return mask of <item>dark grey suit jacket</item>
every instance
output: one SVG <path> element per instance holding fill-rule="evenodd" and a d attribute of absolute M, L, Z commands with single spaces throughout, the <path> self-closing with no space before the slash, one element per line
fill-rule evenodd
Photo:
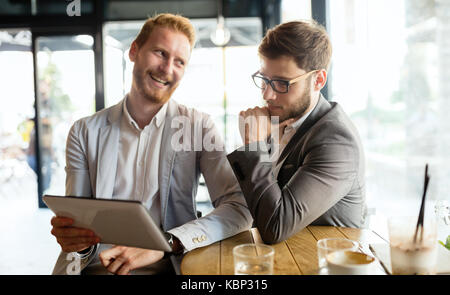
<path fill-rule="evenodd" d="M 228 159 L 238 180 L 261 237 L 267 243 L 277 243 L 290 237 L 308 225 L 327 225 L 351 227 L 361 227 L 364 219 L 365 207 L 364 154 L 358 132 L 348 117 L 337 103 L 327 101 L 321 96 L 315 108 L 289 141 L 278 160 L 283 162 L 277 180 L 274 176 L 272 163 L 263 161 L 263 152 L 239 149 L 228 155 Z"/>

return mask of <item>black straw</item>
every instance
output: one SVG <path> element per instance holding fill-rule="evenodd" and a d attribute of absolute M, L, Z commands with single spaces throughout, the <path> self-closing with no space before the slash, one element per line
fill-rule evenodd
<path fill-rule="evenodd" d="M 421 229 L 420 236 L 420 240 L 421 242 L 423 238 L 423 234 L 424 228 L 423 230 L 424 216 L 424 211 L 426 195 L 429 181 L 430 178 L 428 174 L 428 164 L 426 164 L 425 170 L 424 189 L 422 197 L 421 206 L 415 233 L 414 238 L 414 244 L 416 241 L 419 229 L 420 228 Z"/>

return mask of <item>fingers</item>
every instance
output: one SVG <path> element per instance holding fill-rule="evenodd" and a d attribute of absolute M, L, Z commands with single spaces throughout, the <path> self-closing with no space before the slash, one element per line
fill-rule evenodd
<path fill-rule="evenodd" d="M 131 268 L 126 264 L 121 266 L 117 272 L 118 275 L 130 275 Z"/>
<path fill-rule="evenodd" d="M 95 237 L 95 233 L 89 229 L 73 227 L 71 226 L 74 222 L 74 220 L 70 218 L 62 217 L 54 217 L 51 219 L 51 223 L 53 227 L 51 231 L 52 235 L 56 236 L 57 237 L 71 237 L 82 236 Z"/>
<path fill-rule="evenodd" d="M 63 217 L 53 217 L 51 220 L 52 227 L 51 234 L 55 236 L 58 243 L 61 247 L 62 251 L 67 252 L 78 252 L 83 250 L 87 248 L 100 242 L 100 238 L 96 236 L 94 232 L 88 229 L 74 227 L 70 226 L 74 223 L 74 219 Z"/>
<path fill-rule="evenodd" d="M 102 264 L 105 268 L 108 268 L 111 263 L 124 252 L 124 248 L 120 246 L 116 246 L 104 251 L 99 254 L 99 258 Z"/>
<path fill-rule="evenodd" d="M 288 119 L 284 121 L 279 124 L 281 126 L 279 127 L 284 127 L 291 124 L 295 121 L 295 118 L 292 118 Z"/>
<path fill-rule="evenodd" d="M 110 272 L 116 274 L 128 274 L 131 270 L 140 268 L 154 263 L 158 261 L 163 258 L 165 252 L 152 250 L 129 247 L 121 246 L 117 246 L 102 252 L 99 256 L 102 263 L 105 268 Z"/>
<path fill-rule="evenodd" d="M 60 245 L 67 245 L 84 244 L 89 246 L 94 245 L 100 242 L 100 239 L 97 237 L 70 237 L 66 238 L 62 237 L 58 237 L 57 240 Z"/>
<path fill-rule="evenodd" d="M 262 107 L 257 107 L 257 112 L 261 115 L 266 116 L 270 116 L 269 110 L 270 109 L 266 106 Z"/>
<path fill-rule="evenodd" d="M 76 237 L 78 238 L 57 238 L 57 241 L 59 245 L 60 245 L 63 252 L 79 252 L 83 250 L 100 242 L 100 238 L 80 238 Z"/>
<path fill-rule="evenodd" d="M 268 107 L 255 107 L 253 108 L 248 108 L 247 110 L 239 112 L 239 116 L 246 117 L 253 115 L 254 116 L 269 116 L 269 111 Z"/>
<path fill-rule="evenodd" d="M 92 231 L 88 229 L 79 228 L 73 227 L 55 227 L 51 230 L 51 234 L 58 238 L 61 237 L 63 238 L 68 237 L 96 237 L 95 233 Z"/>
<path fill-rule="evenodd" d="M 79 252 L 84 250 L 93 245 L 91 244 L 86 244 L 80 243 L 82 244 L 75 244 L 60 246 L 62 247 L 62 251 L 67 253 L 72 252 Z"/>
<path fill-rule="evenodd" d="M 264 140 L 270 135 L 271 131 L 271 123 L 269 113 L 267 107 L 253 107 L 255 108 L 250 108 L 245 111 L 241 111 L 239 114 L 239 130 L 244 143 L 245 144 L 258 141 Z"/>
<path fill-rule="evenodd" d="M 72 225 L 74 221 L 73 219 L 65 217 L 60 217 L 54 216 L 51 220 L 51 225 L 54 227 L 64 227 Z"/>
<path fill-rule="evenodd" d="M 68 245 L 73 244 L 95 244 L 101 241 L 100 240 L 98 237 L 59 237 L 56 239 L 60 242 Z"/>
<path fill-rule="evenodd" d="M 132 268 L 131 261 L 131 257 L 125 254 L 127 247 L 117 246 L 112 248 L 104 251 L 100 253 L 99 257 L 102 264 L 108 271 L 114 274 L 123 275 L 127 275 Z"/>
<path fill-rule="evenodd" d="M 130 261 L 126 258 L 122 256 L 119 256 L 119 257 L 110 263 L 108 267 L 107 268 L 108 271 L 114 274 L 119 274 L 117 275 L 124 274 L 128 274 L 129 270 L 131 269 L 131 265 Z"/>

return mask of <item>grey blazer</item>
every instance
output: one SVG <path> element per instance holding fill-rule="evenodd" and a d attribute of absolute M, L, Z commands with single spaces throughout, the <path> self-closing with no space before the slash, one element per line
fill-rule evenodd
<path fill-rule="evenodd" d="M 298 129 L 283 151 L 278 160 L 283 162 L 276 180 L 273 174 L 272 163 L 262 161 L 262 151 L 236 150 L 227 157 L 236 175 L 256 225 L 264 241 L 268 243 L 276 243 L 287 239 L 308 225 L 327 225 L 351 227 L 362 227 L 365 209 L 364 162 L 363 148 L 356 129 L 339 105 L 334 102 L 327 102 L 321 94 L 317 105 L 308 117 Z"/>
<path fill-rule="evenodd" d="M 159 168 L 159 187 L 160 191 L 162 230 L 170 232 L 179 238 L 187 251 L 208 245 L 234 235 L 251 227 L 252 218 L 238 184 L 226 157 L 226 151 L 205 149 L 197 144 L 215 138 L 215 146 L 223 146 L 219 133 L 208 115 L 169 100 L 161 145 Z M 66 151 L 66 195 L 99 198 L 112 198 L 117 165 L 120 125 L 124 99 L 116 105 L 98 112 L 92 116 L 78 120 L 72 127 L 68 135 Z M 203 174 L 214 209 L 211 213 L 201 218 L 197 218 L 196 196 L 200 173 Z M 71 260 L 67 258 L 69 253 L 61 252 L 52 274 L 67 274 L 66 269 Z M 192 143 L 190 150 L 188 144 L 184 150 L 178 151 L 174 145 L 173 139 L 180 139 L 180 143 Z M 180 127 L 185 127 L 184 131 L 196 132 L 197 137 L 180 137 Z M 99 254 L 94 251 L 90 256 L 81 260 L 81 270 L 91 261 L 93 256 Z"/>

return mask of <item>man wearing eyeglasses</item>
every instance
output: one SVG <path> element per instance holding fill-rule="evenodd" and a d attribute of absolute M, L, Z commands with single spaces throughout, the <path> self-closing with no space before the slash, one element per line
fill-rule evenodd
<path fill-rule="evenodd" d="M 240 113 L 240 130 L 245 146 L 228 155 L 228 159 L 238 180 L 255 223 L 265 243 L 277 243 L 286 239 L 309 225 L 328 225 L 348 227 L 360 227 L 364 224 L 365 202 L 364 161 L 363 149 L 357 130 L 339 104 L 327 101 L 320 92 L 326 83 L 332 50 L 330 41 L 324 28 L 314 22 L 302 22 L 296 21 L 282 24 L 268 31 L 258 49 L 262 67 L 252 76 L 255 85 L 261 89 L 266 106 L 249 109 Z"/>

